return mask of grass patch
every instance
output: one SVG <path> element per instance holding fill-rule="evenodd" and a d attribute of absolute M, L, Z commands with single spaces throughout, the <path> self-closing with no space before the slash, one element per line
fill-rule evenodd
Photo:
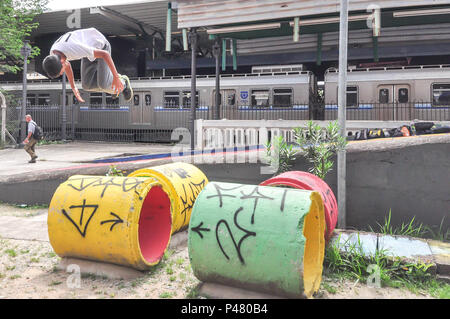
<path fill-rule="evenodd" d="M 449 284 L 438 282 L 429 270 L 433 265 L 419 261 L 415 262 L 407 262 L 398 257 L 392 257 L 388 255 L 386 250 L 377 250 L 374 255 L 368 255 L 363 252 L 362 245 L 358 236 L 358 241 L 350 244 L 348 242 L 342 243 L 338 240 L 329 244 L 326 249 L 324 264 L 324 272 L 328 278 L 341 278 L 354 280 L 381 287 L 405 288 L 414 293 L 425 292 L 437 298 L 447 298 L 449 294 Z M 329 287 L 323 284 L 323 288 L 328 291 Z"/>
<path fill-rule="evenodd" d="M 172 268 L 171 267 L 167 267 L 166 269 L 166 273 L 169 275 L 172 275 L 174 272 Z"/>
<path fill-rule="evenodd" d="M 56 286 L 62 284 L 62 282 L 60 281 L 53 281 L 48 285 L 51 286 Z"/>
<path fill-rule="evenodd" d="M 165 299 L 172 298 L 172 293 L 168 292 L 164 292 L 160 294 L 159 297 Z"/>
<path fill-rule="evenodd" d="M 322 288 L 326 290 L 327 292 L 332 294 L 336 294 L 337 290 L 336 288 L 325 282 L 322 282 Z"/>
<path fill-rule="evenodd" d="M 15 257 L 17 256 L 17 252 L 13 249 L 6 249 L 5 252 L 7 254 L 11 257 Z"/>

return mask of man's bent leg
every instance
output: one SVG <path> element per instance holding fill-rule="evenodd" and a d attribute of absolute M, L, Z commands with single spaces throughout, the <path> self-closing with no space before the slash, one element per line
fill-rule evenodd
<path fill-rule="evenodd" d="M 24 150 L 30 155 L 31 159 L 31 160 L 35 160 L 37 157 L 34 150 L 35 150 L 35 146 L 37 142 L 34 138 L 30 138 L 29 142 L 24 146 Z"/>
<path fill-rule="evenodd" d="M 99 88 L 97 81 L 97 68 L 98 60 L 92 61 L 84 57 L 81 61 L 81 81 L 83 90 L 88 91 L 100 91 Z"/>
<path fill-rule="evenodd" d="M 104 59 L 97 59 L 98 63 L 97 64 L 97 84 L 99 88 L 100 91 L 103 92 L 108 93 L 112 95 L 116 95 L 113 88 L 112 87 L 113 80 L 114 78 L 112 73 L 109 67 L 105 61 Z M 102 48 L 110 54 L 111 54 L 111 47 L 108 41 L 107 44 Z"/>

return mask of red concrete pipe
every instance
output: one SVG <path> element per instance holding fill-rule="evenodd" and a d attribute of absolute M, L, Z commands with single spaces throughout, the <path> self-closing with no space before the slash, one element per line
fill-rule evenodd
<path fill-rule="evenodd" d="M 259 184 L 262 186 L 271 186 L 290 187 L 300 189 L 317 191 L 321 194 L 324 204 L 325 219 L 326 223 L 325 236 L 327 242 L 336 226 L 338 217 L 338 208 L 336 199 L 332 190 L 322 179 L 310 173 L 301 171 L 289 171 L 267 180 Z"/>

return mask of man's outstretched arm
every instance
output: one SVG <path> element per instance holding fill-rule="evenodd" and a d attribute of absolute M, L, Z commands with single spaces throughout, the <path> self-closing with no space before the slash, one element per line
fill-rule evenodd
<path fill-rule="evenodd" d="M 82 98 L 80 93 L 78 89 L 75 85 L 74 80 L 73 70 L 72 70 L 70 62 L 66 61 L 64 63 L 65 67 L 64 70 L 66 74 L 71 87 L 73 92 L 75 96 L 79 102 L 83 103 L 85 102 Z"/>

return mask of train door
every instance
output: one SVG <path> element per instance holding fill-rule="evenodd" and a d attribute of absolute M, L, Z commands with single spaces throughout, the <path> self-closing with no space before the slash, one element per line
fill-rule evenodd
<path fill-rule="evenodd" d="M 378 99 L 379 109 L 377 110 L 376 119 L 379 120 L 401 120 L 408 116 L 409 112 L 410 90 L 410 86 L 407 84 L 392 84 L 388 85 L 382 85 L 378 86 Z"/>
<path fill-rule="evenodd" d="M 394 99 L 395 105 L 395 109 L 394 120 L 404 120 L 409 119 L 411 118 L 410 97 L 410 86 L 406 84 L 404 85 L 395 85 L 394 88 L 395 95 Z"/>
<path fill-rule="evenodd" d="M 230 118 L 231 113 L 236 104 L 236 91 L 233 89 L 222 89 L 224 90 L 220 90 L 220 115 L 219 113 L 220 118 Z M 212 114 L 214 114 L 215 110 L 214 111 L 215 105 L 215 90 L 213 90 L 212 102 L 212 110 L 213 110 Z"/>
<path fill-rule="evenodd" d="M 151 92 L 147 91 L 142 92 L 135 92 L 134 95 L 130 113 L 131 119 L 132 124 L 147 124 L 151 123 L 151 118 L 152 112 L 151 105 L 152 99 Z"/>

